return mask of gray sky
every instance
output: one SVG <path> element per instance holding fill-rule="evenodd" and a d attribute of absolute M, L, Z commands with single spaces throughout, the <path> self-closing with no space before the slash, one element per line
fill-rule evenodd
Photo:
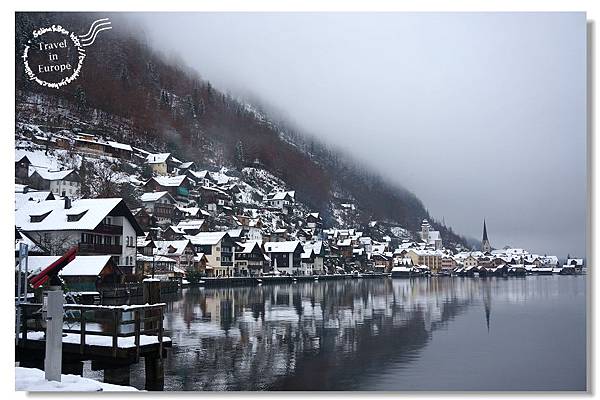
<path fill-rule="evenodd" d="M 334 143 L 415 193 L 437 219 L 443 219 L 458 232 L 480 239 L 484 216 L 492 246 L 500 248 L 507 244 L 563 257 L 569 252 L 584 257 L 586 228 L 586 22 L 584 13 L 413 14 L 407 13 L 223 14 L 203 13 L 153 14 L 135 14 L 156 48 L 179 57 L 220 88 L 235 93 L 251 93 L 284 112 L 293 123 L 329 143 Z"/>

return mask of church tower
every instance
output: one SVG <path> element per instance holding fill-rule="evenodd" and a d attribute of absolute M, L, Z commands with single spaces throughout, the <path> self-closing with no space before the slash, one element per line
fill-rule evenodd
<path fill-rule="evenodd" d="M 430 226 L 427 220 L 425 219 L 424 219 L 421 226 L 421 238 L 425 243 L 429 243 L 429 238 Z"/>
<path fill-rule="evenodd" d="M 484 218 L 483 231 L 483 235 L 481 247 L 481 251 L 484 253 L 491 252 L 491 247 L 490 243 L 488 239 L 486 225 L 485 219 Z"/>

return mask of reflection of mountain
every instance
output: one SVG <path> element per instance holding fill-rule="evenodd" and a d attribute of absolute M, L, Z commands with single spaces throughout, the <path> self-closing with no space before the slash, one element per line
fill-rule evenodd
<path fill-rule="evenodd" d="M 172 390 L 257 390 L 264 389 L 317 390 L 358 388 L 363 377 L 382 371 L 390 363 L 410 362 L 430 340 L 431 333 L 462 312 L 466 306 L 481 299 L 481 282 L 474 280 L 433 279 L 416 280 L 354 280 L 285 285 L 269 285 L 249 288 L 191 289 L 185 292 L 182 300 L 172 302 L 165 323 L 175 345 L 166 362 L 166 386 Z"/>

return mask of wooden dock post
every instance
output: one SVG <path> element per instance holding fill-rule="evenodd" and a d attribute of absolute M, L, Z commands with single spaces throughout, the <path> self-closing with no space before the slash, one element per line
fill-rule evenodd
<path fill-rule="evenodd" d="M 117 366 L 104 369 L 104 382 L 107 383 L 125 386 L 130 386 L 130 365 L 124 365 L 122 366 Z"/>
<path fill-rule="evenodd" d="M 162 353 L 162 321 L 152 321 L 150 326 L 146 328 L 157 329 L 159 336 L 159 352 L 161 353 L 159 357 L 148 356 L 144 357 L 145 363 L 145 372 L 146 384 L 145 386 L 147 390 L 163 390 L 164 386 L 164 367 Z M 143 282 L 143 299 L 145 303 L 150 305 L 160 303 L 160 281 L 153 279 L 145 279 Z M 156 317 L 163 318 L 162 310 L 146 310 L 146 318 Z"/>
<path fill-rule="evenodd" d="M 155 390 L 162 391 L 164 388 L 164 366 L 162 357 L 156 357 L 145 357 L 145 386 L 146 390 Z"/>

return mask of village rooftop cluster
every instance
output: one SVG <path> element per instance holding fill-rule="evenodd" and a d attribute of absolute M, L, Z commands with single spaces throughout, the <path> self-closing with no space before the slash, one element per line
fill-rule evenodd
<path fill-rule="evenodd" d="M 326 227 L 319 212 L 310 209 L 296 198 L 296 192 L 255 162 L 240 171 L 226 169 L 210 170 L 201 168 L 192 161 L 182 161 L 169 152 L 153 152 L 91 134 L 67 131 L 48 133 L 35 126 L 26 126 L 17 137 L 15 177 L 16 252 L 21 242 L 28 245 L 30 272 L 40 270 L 59 258 L 69 247 L 78 246 L 77 258 L 60 273 L 72 290 L 97 290 L 99 286 L 133 282 L 149 276 L 182 282 L 211 277 L 305 276 L 342 273 L 374 273 L 404 275 L 507 275 L 577 273 L 583 268 L 583 260 L 568 257 L 564 266 L 556 256 L 537 255 L 520 248 L 492 249 L 484 222 L 481 247 L 478 251 L 445 247 L 441 235 L 424 219 L 420 232 L 409 232 L 401 227 L 384 230 L 379 221 L 370 221 L 366 226 Z M 84 159 L 105 166 L 124 166 L 115 170 L 114 184 L 125 182 L 136 190 L 136 207 L 122 198 L 82 198 L 82 163 Z M 338 209 L 352 213 L 358 205 L 344 202 Z"/>

